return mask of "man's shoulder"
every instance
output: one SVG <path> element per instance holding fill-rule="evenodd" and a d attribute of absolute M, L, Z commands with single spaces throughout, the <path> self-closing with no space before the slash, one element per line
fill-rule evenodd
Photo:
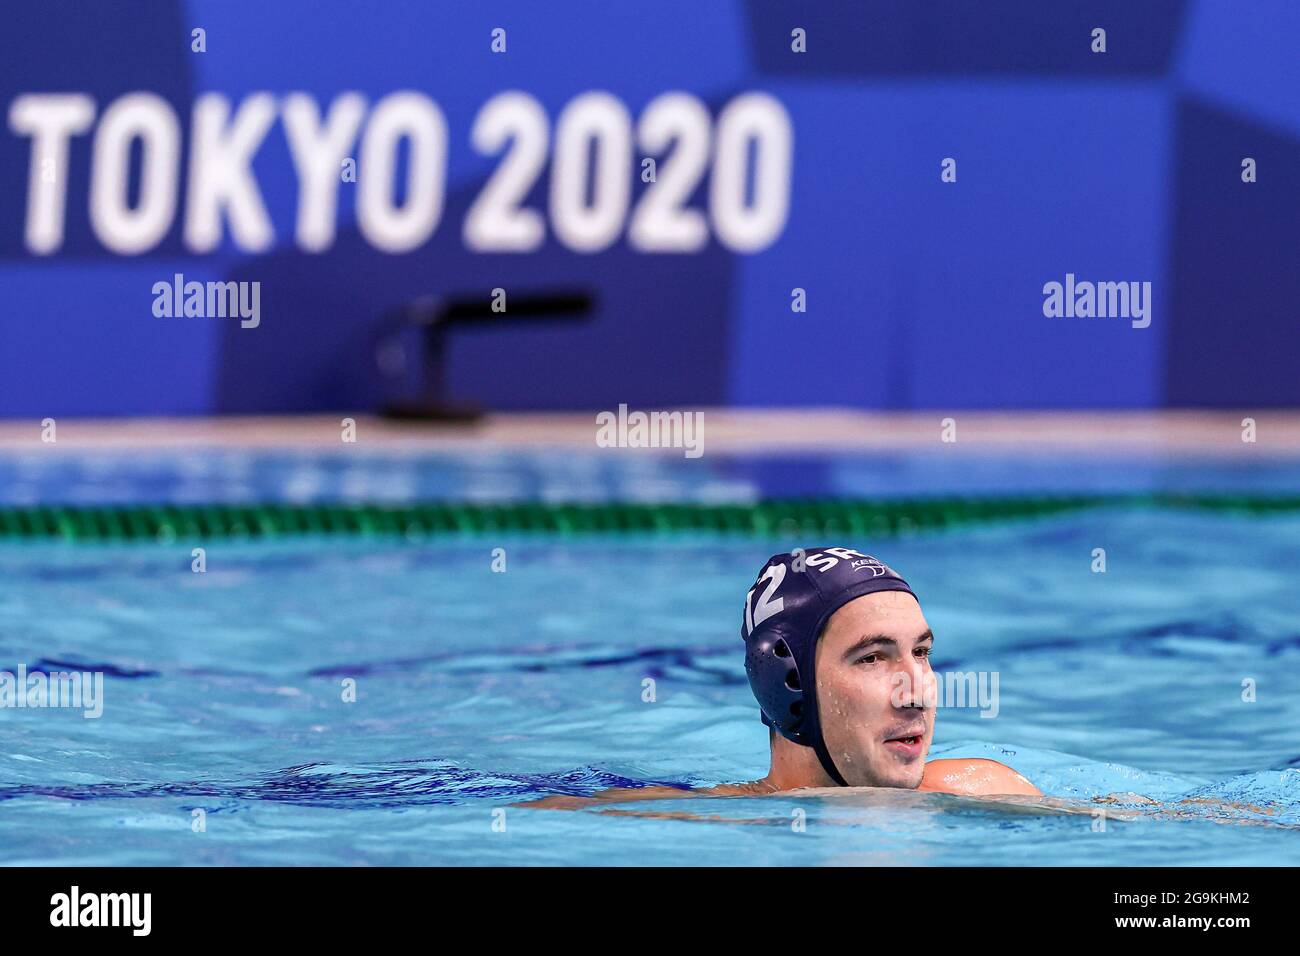
<path fill-rule="evenodd" d="M 1040 791 L 1026 778 L 1012 768 L 995 760 L 983 758 L 935 759 L 927 763 L 919 790 L 969 795 L 1042 795 Z"/>

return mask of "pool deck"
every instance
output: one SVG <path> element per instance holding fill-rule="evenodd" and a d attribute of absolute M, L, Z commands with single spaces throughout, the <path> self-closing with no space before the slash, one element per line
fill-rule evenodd
<path fill-rule="evenodd" d="M 1096 453 L 1240 456 L 1300 454 L 1300 410 L 1031 412 L 985 412 L 981 411 L 882 413 L 835 409 L 796 411 L 703 409 L 702 447 L 707 452 L 879 451 L 939 448 L 955 453 L 1080 454 Z M 381 446 L 390 451 L 563 448 L 596 450 L 596 412 L 584 413 L 515 413 L 491 415 L 471 425 L 405 423 L 356 414 L 261 417 L 207 417 L 160 419 L 56 419 L 56 443 L 43 442 L 40 420 L 0 420 L 0 452 L 196 447 L 324 450 L 341 444 L 343 419 L 355 418 L 355 448 Z M 1243 441 L 1243 420 L 1255 421 L 1256 442 Z M 947 418 L 954 420 L 956 441 L 941 440 Z"/>

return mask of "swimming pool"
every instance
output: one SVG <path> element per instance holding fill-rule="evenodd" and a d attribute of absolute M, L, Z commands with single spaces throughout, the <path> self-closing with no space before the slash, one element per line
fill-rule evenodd
<path fill-rule="evenodd" d="M 692 820 L 511 808 L 531 796 L 658 782 L 695 785 L 755 778 L 766 772 L 766 734 L 745 681 L 738 631 L 741 599 L 762 561 L 774 551 L 821 542 L 720 533 L 549 536 L 508 532 L 418 540 L 348 536 L 78 545 L 38 540 L 0 543 L 0 669 L 103 671 L 104 716 L 55 709 L 0 710 L 0 858 L 4 863 L 119 864 L 1300 864 L 1300 514 L 1248 515 L 1130 505 L 855 542 L 907 573 L 936 632 L 935 669 L 999 673 L 999 715 L 942 708 L 931 756 L 990 756 L 1016 767 L 1050 796 L 1083 800 L 1129 790 L 1162 800 L 1199 796 L 1259 807 L 1260 812 L 1187 803 L 1181 819 L 1108 819 L 1100 832 L 1089 815 L 1028 815 L 939 795 L 896 792 L 691 800 Z M 616 466 L 577 458 L 409 456 L 393 499 L 757 500 L 794 470 L 812 493 L 855 494 L 886 477 L 890 493 L 1163 489 L 1291 492 L 1300 487 L 1300 463 L 1280 460 L 1244 467 L 1124 460 L 1083 467 L 989 459 L 963 468 L 923 457 L 831 457 L 802 469 L 784 459 L 719 459 L 703 477 L 663 458 Z M 0 464 L 7 503 L 168 501 L 373 499 L 392 460 L 198 453 Z M 206 572 L 192 571 L 194 543 L 205 544 Z M 1092 572 L 1093 549 L 1106 549 L 1107 573 Z M 683 803 L 659 801 L 635 809 L 683 811 Z"/>

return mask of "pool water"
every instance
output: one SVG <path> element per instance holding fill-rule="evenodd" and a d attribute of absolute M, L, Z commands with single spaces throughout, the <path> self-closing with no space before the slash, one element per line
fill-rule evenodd
<path fill-rule="evenodd" d="M 507 537 L 437 542 L 335 540 L 207 544 L 205 573 L 192 571 L 191 543 L 76 546 L 40 543 L 0 545 L 0 668 L 104 671 L 104 716 L 87 720 L 76 710 L 0 710 L 0 861 L 13 864 L 375 864 L 1300 864 L 1300 516 L 1249 517 L 1154 510 L 1104 509 L 1022 523 L 971 527 L 873 542 L 821 542 L 692 536 L 673 539 Z M 1258 810 L 1187 803 L 1180 818 L 1107 819 L 1102 830 L 1089 815 L 1031 815 L 948 796 L 896 791 L 650 802 L 622 808 L 691 815 L 672 818 L 515 809 L 519 800 L 657 782 L 696 786 L 758 778 L 767 771 L 767 736 L 745 680 L 739 628 L 742 598 L 760 564 L 777 549 L 835 543 L 868 549 L 908 576 L 936 633 L 935 670 L 997 671 L 1001 698 L 994 719 L 972 708 L 941 708 L 931 756 L 989 756 L 1015 767 L 1048 795 L 1076 801 L 1130 791 L 1168 802 L 1192 796 L 1253 806 Z M 1107 572 L 1093 573 L 1093 549 L 1105 548 Z"/>
<path fill-rule="evenodd" d="M 647 501 L 746 503 L 764 498 L 833 497 L 975 496 L 1017 494 L 1132 494 L 1144 492 L 1219 492 L 1293 494 L 1300 492 L 1300 460 L 1242 444 L 1242 458 L 1116 454 L 975 454 L 921 449 L 879 454 L 801 453 L 708 454 L 693 460 L 674 453 L 584 453 L 569 449 L 514 450 L 485 448 L 449 453 L 416 448 L 379 450 L 361 445 L 352 450 L 256 451 L 218 448 L 67 451 L 55 444 L 36 451 L 0 455 L 0 505 L 116 505 L 146 503 L 407 503 L 413 501 L 542 502 Z"/>

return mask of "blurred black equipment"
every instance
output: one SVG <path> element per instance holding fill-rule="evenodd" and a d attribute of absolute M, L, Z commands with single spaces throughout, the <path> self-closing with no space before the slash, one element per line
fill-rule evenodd
<path fill-rule="evenodd" d="M 474 422 L 484 413 L 480 407 L 449 404 L 445 395 L 447 336 L 453 328 L 518 321 L 588 320 L 594 308 L 593 296 L 583 291 L 560 291 L 551 293 L 509 296 L 505 311 L 494 311 L 491 299 L 460 297 L 450 298 L 424 297 L 411 301 L 384 316 L 373 355 L 383 384 L 385 400 L 380 413 L 390 419 L 451 422 Z"/>

